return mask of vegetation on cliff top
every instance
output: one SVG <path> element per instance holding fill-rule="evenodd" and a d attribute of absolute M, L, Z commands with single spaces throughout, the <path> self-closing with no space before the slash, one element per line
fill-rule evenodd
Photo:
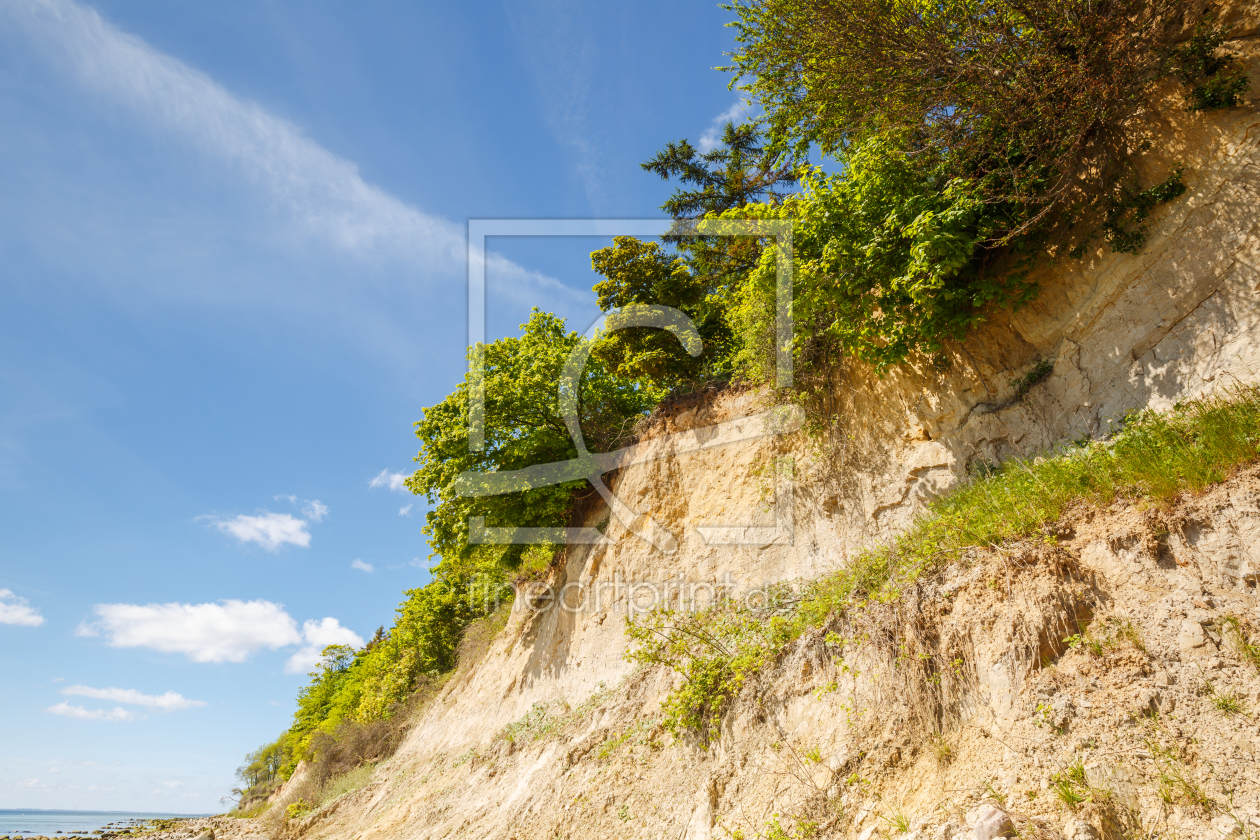
<path fill-rule="evenodd" d="M 594 289 L 605 312 L 637 304 L 662 304 L 684 312 L 705 342 L 695 357 L 661 329 L 632 328 L 602 335 L 576 388 L 582 435 L 593 452 L 624 445 L 636 425 L 662 398 L 718 381 L 770 382 L 775 351 L 776 260 L 793 259 L 793 336 L 798 371 L 824 368 L 843 356 L 868 364 L 874 376 L 898 364 L 945 363 L 949 343 L 961 341 L 998 306 L 1018 307 L 1037 295 L 1028 271 L 1034 261 L 1082 256 L 1088 244 L 1099 236 L 1118 252 L 1136 252 L 1155 207 L 1185 191 L 1179 168 L 1151 186 L 1135 182 L 1127 150 L 1129 133 L 1140 130 L 1152 90 L 1164 79 L 1175 76 L 1185 87 L 1189 111 L 1237 106 L 1247 89 L 1247 75 L 1223 48 L 1225 30 L 1200 21 L 1191 38 L 1173 43 L 1188 23 L 1171 0 L 926 4 L 888 0 L 734 0 L 739 48 L 731 56 L 730 72 L 765 110 L 765 118 L 726 128 L 718 148 L 702 153 L 685 140 L 669 144 L 643 168 L 679 185 L 662 209 L 676 222 L 659 243 L 621 237 L 593 254 L 592 265 L 604 279 Z M 476 545 L 469 534 L 470 517 L 491 527 L 554 527 L 568 524 L 587 492 L 584 481 L 483 498 L 464 498 L 453 483 L 463 471 L 504 471 L 573 457 L 576 450 L 559 410 L 558 379 L 566 357 L 580 339 L 552 314 L 532 315 L 521 334 L 469 350 L 486 359 L 486 446 L 470 453 L 467 379 L 415 425 L 422 448 L 408 486 L 434 504 L 424 527 L 438 561 L 430 584 L 407 591 L 394 622 L 361 650 L 330 647 L 300 695 L 293 725 L 280 739 L 251 755 L 239 774 L 255 795 L 291 772 L 296 763 L 354 751 L 346 745 L 372 742 L 366 753 L 385 754 L 390 741 L 364 735 L 377 722 L 395 718 L 418 689 L 454 667 L 466 627 L 492 613 L 511 578 L 544 569 L 557 556 L 557 545 Z M 1128 491 L 1138 479 L 1106 466 L 1129 462 L 1115 454 L 1152 437 L 1162 420 L 1136 420 L 1111 448 L 1084 448 L 1062 475 L 1022 463 L 971 486 L 923 520 L 896 546 L 871 554 L 845 575 L 819 584 L 794 621 L 821 620 L 820 606 L 894 585 L 900 574 L 923 563 L 936 562 L 955 540 L 999 539 L 1026 532 L 1050 515 L 1012 495 L 1028 480 L 1044 498 L 1075 498 L 1071 481 L 1112 481 L 1092 493 Z M 727 649 L 732 665 L 688 648 L 642 654 L 675 663 L 706 698 L 752 667 L 796 625 L 768 622 L 750 646 Z M 781 254 L 764 238 L 693 235 L 697 219 L 791 219 L 796 230 L 791 255 Z M 675 699 L 674 722 L 679 726 L 703 726 L 703 716 L 721 708 Z M 811 149 L 835 160 L 832 174 L 809 162 Z M 975 493 L 1008 502 L 977 506 Z M 1046 481 L 1072 492 L 1045 496 Z"/>

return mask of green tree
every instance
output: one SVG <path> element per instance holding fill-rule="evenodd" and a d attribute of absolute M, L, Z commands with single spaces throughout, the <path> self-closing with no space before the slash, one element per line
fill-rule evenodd
<path fill-rule="evenodd" d="M 253 788 L 267 784 L 275 780 L 289 759 L 289 746 L 283 737 L 276 741 L 262 746 L 247 755 L 245 764 L 237 769 L 236 776 L 245 786 L 244 793 Z"/>
<path fill-rule="evenodd" d="M 1101 193 L 1125 154 L 1124 122 L 1143 111 L 1154 84 L 1167 74 L 1173 19 L 1182 9 L 1171 0 L 959 0 L 936 4 L 912 0 L 734 0 L 738 45 L 729 68 L 768 111 L 773 147 L 803 151 L 816 142 L 826 154 L 841 155 L 852 143 L 880 136 L 894 139 L 907 154 L 925 154 L 931 169 L 944 162 L 948 177 L 972 180 L 983 200 L 1019 207 L 989 233 L 1003 243 L 1036 227 L 1076 198 L 1083 183 L 1095 194 Z"/>
<path fill-rule="evenodd" d="M 473 383 L 466 377 L 444 401 L 427 409 L 415 428 L 422 445 L 416 460 L 421 465 L 407 481 L 408 488 L 435 503 L 423 529 L 435 554 L 442 556 L 439 572 L 469 575 L 484 567 L 516 567 L 526 546 L 475 545 L 469 542 L 468 517 L 483 516 L 488 527 L 560 527 L 567 524 L 574 497 L 586 484 L 583 480 L 481 498 L 463 497 L 454 486 L 461 473 L 490 473 L 570 460 L 578 453 L 560 410 L 559 383 L 566 359 L 581 339 L 577 333 L 566 331 L 563 319 L 535 309 L 519 337 L 507 337 L 469 351 L 484 358 L 485 447 L 476 453 L 469 450 L 469 409 Z M 633 425 L 658 399 L 659 394 L 613 374 L 598 354 L 586 366 L 577 397 L 578 414 L 584 438 L 590 451 L 609 450 L 627 437 Z"/>
<path fill-rule="evenodd" d="M 796 353 L 804 364 L 822 365 L 841 353 L 867 361 L 879 372 L 916 354 L 937 355 L 947 339 L 962 339 L 993 304 L 1017 305 L 1029 300 L 1036 290 L 1020 272 L 986 270 L 995 227 L 1003 223 L 1002 208 L 986 202 L 970 181 L 949 178 L 946 166 L 926 168 L 922 157 L 912 159 L 894 142 L 876 138 L 853 146 L 845 156 L 845 171 L 835 176 L 812 170 L 805 179 L 805 191 L 777 206 L 755 205 L 728 214 L 794 220 L 794 309 Z M 742 369 L 754 380 L 768 380 L 773 369 L 776 272 L 774 252 L 768 251 L 740 291 L 732 318 L 740 337 Z"/>
<path fill-rule="evenodd" d="M 611 375 L 639 384 L 647 393 L 661 395 L 677 385 L 727 377 L 730 373 L 732 333 L 726 318 L 728 310 L 728 289 L 710 285 L 705 277 L 694 272 L 689 259 L 669 252 L 660 244 L 628 237 L 615 237 L 613 245 L 592 253 L 592 267 L 605 278 L 594 286 L 600 308 L 606 312 L 639 304 L 660 304 L 680 310 L 691 319 L 704 344 L 702 353 L 694 358 L 671 332 L 647 327 L 629 328 L 610 333 L 598 343 L 594 352 Z"/>
<path fill-rule="evenodd" d="M 686 139 L 670 142 L 650 160 L 641 164 L 641 168 L 659 175 L 663 179 L 677 181 L 680 185 L 661 207 L 674 220 L 695 220 L 712 213 L 718 213 L 756 201 L 781 199 L 791 191 L 783 189 L 797 182 L 796 164 L 781 152 L 768 150 L 762 135 L 762 121 L 755 121 L 739 125 L 728 121 L 724 126 L 720 142 L 708 152 L 700 152 Z"/>
<path fill-rule="evenodd" d="M 778 205 L 798 182 L 796 163 L 781 153 L 768 150 L 764 142 L 761 120 L 739 125 L 727 121 L 718 145 L 703 153 L 686 140 L 672 142 L 640 167 L 678 185 L 661 208 L 680 224 L 661 240 L 670 248 L 629 237 L 616 237 L 612 246 L 592 253 L 592 268 L 605 278 L 593 287 L 604 312 L 636 304 L 658 304 L 678 309 L 691 318 L 703 342 L 703 354 L 693 358 L 674 337 L 657 329 L 631 328 L 608 336 L 595 351 L 614 374 L 664 392 L 682 384 L 696 386 L 705 381 L 727 379 L 733 374 L 734 338 L 728 319 L 732 294 L 761 257 L 762 243 L 751 237 L 689 235 L 693 222 L 753 203 Z"/>

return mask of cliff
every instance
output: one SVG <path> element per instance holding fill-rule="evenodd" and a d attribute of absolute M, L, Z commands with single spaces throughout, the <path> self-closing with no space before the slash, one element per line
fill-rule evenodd
<path fill-rule="evenodd" d="M 896 654 L 877 645 L 842 663 L 808 633 L 732 706 L 713 744 L 673 739 L 659 727 L 661 703 L 677 676 L 626 661 L 625 616 L 637 609 L 724 589 L 738 597 L 756 597 L 766 585 L 815 577 L 847 564 L 858 550 L 903 529 L 923 506 L 985 464 L 1041 451 L 1076 436 L 1104 437 L 1111 421 L 1136 408 L 1167 409 L 1177 401 L 1260 380 L 1260 114 L 1253 105 L 1205 115 L 1186 114 L 1170 87 L 1152 150 L 1143 160 L 1148 176 L 1182 163 L 1189 191 L 1155 218 L 1147 245 L 1134 257 L 1105 251 L 1039 268 L 1040 296 L 1019 312 L 997 312 L 941 369 L 900 369 L 879 380 L 857 367 L 838 372 L 822 387 L 828 428 L 719 444 L 705 429 L 764 409 L 764 394 L 731 391 L 655 419 L 639 446 L 655 456 L 620 470 L 613 484 L 617 497 L 673 534 L 677 552 L 664 553 L 610 520 L 604 542 L 570 551 L 547 597 L 518 598 L 507 626 L 421 710 L 401 749 L 353 790 L 287 827 L 308 838 L 805 837 L 816 823 L 823 836 L 979 836 L 998 804 L 1022 834 L 1062 834 L 1073 839 L 1161 834 L 1200 838 L 1260 832 L 1260 765 L 1257 754 L 1260 675 L 1230 651 L 1228 615 L 1260 622 L 1260 471 L 1253 469 L 1158 516 L 1123 502 L 1103 511 L 1075 510 L 1060 524 L 1058 544 L 1028 543 L 987 550 L 869 618 L 869 639 L 890 626 L 967 664 L 934 701 L 948 706 L 948 731 L 916 728 L 922 697 L 897 674 Z M 697 526 L 746 525 L 741 545 L 710 544 Z M 1254 57 L 1255 20 L 1239 17 L 1231 47 Z M 1048 361 L 1051 372 L 1020 398 L 1016 380 Z M 792 460 L 792 487 L 771 477 L 784 456 Z M 1098 630 L 1093 640 L 1067 646 L 1086 621 Z M 221 837 L 253 830 L 243 823 L 221 828 Z M 687 432 L 694 450 L 672 455 Z"/>

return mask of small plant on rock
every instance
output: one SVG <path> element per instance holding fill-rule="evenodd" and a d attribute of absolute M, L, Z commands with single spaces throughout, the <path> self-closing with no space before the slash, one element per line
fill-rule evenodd
<path fill-rule="evenodd" d="M 1035 386 L 1050 376 L 1054 367 L 1054 362 L 1049 359 L 1041 359 L 1022 377 L 1011 378 L 1009 384 L 1015 391 L 1014 399 L 1021 402 Z"/>
<path fill-rule="evenodd" d="M 1050 782 L 1052 790 L 1061 803 L 1070 809 L 1074 810 L 1084 803 L 1093 799 L 1094 791 L 1089 785 L 1085 769 L 1082 760 L 1078 758 L 1061 773 L 1052 775 Z"/>
<path fill-rule="evenodd" d="M 1230 642 L 1232 647 L 1242 660 L 1250 665 L 1260 672 L 1260 643 L 1253 643 L 1251 634 L 1247 625 L 1236 615 L 1226 615 L 1224 619 L 1224 633 Z"/>
<path fill-rule="evenodd" d="M 1232 690 L 1224 692 L 1219 691 L 1211 681 L 1205 681 L 1205 692 L 1214 706 L 1223 714 L 1227 716 L 1238 714 L 1246 714 L 1242 699 Z"/>
<path fill-rule="evenodd" d="M 994 801 L 999 805 L 1005 807 L 1007 803 L 1007 795 L 996 789 L 991 780 L 986 779 L 983 787 L 985 795 Z"/>
<path fill-rule="evenodd" d="M 899 834 L 907 834 L 910 830 L 910 822 L 909 818 L 902 809 L 897 808 L 889 815 L 880 818 Z"/>
<path fill-rule="evenodd" d="M 937 762 L 942 766 L 949 764 L 954 759 L 954 751 L 952 746 L 942 733 L 937 732 L 932 738 L 930 742 Z"/>
<path fill-rule="evenodd" d="M 1201 812 L 1208 812 L 1214 807 L 1215 803 L 1194 778 L 1176 747 L 1164 747 L 1152 733 L 1146 740 L 1146 746 L 1155 762 L 1158 775 L 1160 798 L 1167 804 L 1181 803 Z"/>

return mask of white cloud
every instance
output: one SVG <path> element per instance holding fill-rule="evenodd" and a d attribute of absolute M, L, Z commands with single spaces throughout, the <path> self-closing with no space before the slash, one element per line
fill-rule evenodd
<path fill-rule="evenodd" d="M 311 538 L 306 522 L 289 514 L 262 511 L 260 515 L 253 516 L 241 514 L 232 519 L 215 521 L 216 528 L 243 542 L 255 542 L 270 551 L 274 551 L 286 543 L 308 548 Z M 320 505 L 324 512 L 328 509 Z"/>
<path fill-rule="evenodd" d="M 254 103 L 235 96 L 208 76 L 108 23 L 93 9 L 68 0 L 20 0 L 5 4 L 9 15 L 16 18 L 59 59 L 58 66 L 76 76 L 82 84 L 125 105 L 151 123 L 180 135 L 206 153 L 237 166 L 250 181 L 267 191 L 276 202 L 286 207 L 316 235 L 329 237 L 334 244 L 365 257 L 383 248 L 425 257 L 440 256 L 455 263 L 463 253 L 463 229 L 447 220 L 424 213 L 362 180 L 354 163 L 342 160 L 305 136 L 298 127 Z"/>
<path fill-rule="evenodd" d="M 285 667 L 286 673 L 304 673 L 312 671 L 319 665 L 322 651 L 330 645 L 347 645 L 360 648 L 364 643 L 362 637 L 342 625 L 334 618 L 326 617 L 319 621 L 310 620 L 304 621 L 302 634 L 305 645 L 287 660 Z"/>
<path fill-rule="evenodd" d="M 726 123 L 733 122 L 737 125 L 744 123 L 751 117 L 751 104 L 745 100 L 739 100 L 721 114 L 717 116 L 699 138 L 698 145 L 701 152 L 710 152 L 719 145 Z"/>
<path fill-rule="evenodd" d="M 36 608 L 31 607 L 26 599 L 18 596 L 9 589 L 0 589 L 0 624 L 27 626 L 33 627 L 42 625 L 45 619 Z"/>
<path fill-rule="evenodd" d="M 329 508 L 318 500 L 307 500 L 302 507 L 303 514 L 309 518 L 309 520 L 317 523 L 321 521 L 324 516 L 328 514 Z"/>
<path fill-rule="evenodd" d="M 391 473 L 388 469 L 384 469 L 369 481 L 369 487 L 374 489 L 378 488 L 385 487 L 394 492 L 405 493 L 409 492 L 405 485 L 405 481 L 408 476 L 402 473 Z"/>
<path fill-rule="evenodd" d="M 466 271 L 466 226 L 422 211 L 362 179 L 355 163 L 338 157 L 308 137 L 297 126 L 250 101 L 239 98 L 205 74 L 107 22 L 96 10 L 69 0 L 11 0 L 0 6 L 6 16 L 23 26 L 59 70 L 75 78 L 78 83 L 125 106 L 155 127 L 180 136 L 204 153 L 232 165 L 309 231 L 309 235 L 373 264 L 390 259 L 447 273 Z M 489 256 L 487 265 L 527 282 L 558 284 L 554 279 L 523 268 L 497 254 Z"/>
<path fill-rule="evenodd" d="M 408 504 L 399 508 L 399 516 L 410 517 L 411 515 L 411 511 L 414 505 L 412 504 Z"/>
<path fill-rule="evenodd" d="M 63 701 L 44 710 L 49 713 L 80 720 L 101 720 L 114 722 L 129 721 L 136 719 L 135 714 L 118 706 L 111 710 L 90 710 L 80 706 L 76 706 Z"/>
<path fill-rule="evenodd" d="M 206 706 L 205 701 L 192 700 L 172 691 L 168 691 L 161 695 L 147 695 L 133 689 L 109 688 L 99 689 L 81 685 L 74 685 L 62 689 L 61 694 L 86 697 L 131 705 L 137 705 L 163 712 L 168 712 Z"/>
<path fill-rule="evenodd" d="M 278 604 L 262 600 L 247 601 L 227 600 L 216 603 L 192 604 L 173 603 L 141 605 L 119 604 L 100 604 L 95 607 L 96 622 L 82 624 L 77 632 L 83 636 L 106 635 L 109 646 L 123 648 L 143 647 L 163 652 L 180 653 L 195 662 L 242 662 L 251 654 L 263 648 L 274 649 L 301 643 L 303 639 L 293 618 Z"/>
<path fill-rule="evenodd" d="M 375 567 L 371 564 L 357 558 L 350 564 L 351 568 L 362 571 L 367 573 L 371 573 L 375 571 Z"/>

